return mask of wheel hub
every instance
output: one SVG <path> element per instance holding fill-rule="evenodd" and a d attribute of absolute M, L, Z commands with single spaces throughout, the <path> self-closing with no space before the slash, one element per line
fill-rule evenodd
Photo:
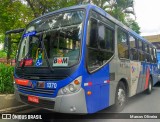
<path fill-rule="evenodd" d="M 119 89 L 118 92 L 118 104 L 121 106 L 124 104 L 126 95 L 125 96 L 125 91 L 123 89 Z"/>

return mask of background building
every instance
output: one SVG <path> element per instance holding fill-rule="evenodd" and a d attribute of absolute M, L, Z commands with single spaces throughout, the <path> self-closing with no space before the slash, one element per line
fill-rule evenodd
<path fill-rule="evenodd" d="M 144 36 L 145 39 L 152 43 L 156 46 L 159 51 L 160 49 L 160 34 L 158 35 L 154 35 L 148 36 Z"/>

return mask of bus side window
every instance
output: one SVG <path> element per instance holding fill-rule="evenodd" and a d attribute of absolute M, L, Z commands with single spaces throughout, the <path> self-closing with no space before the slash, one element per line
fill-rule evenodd
<path fill-rule="evenodd" d="M 143 44 L 141 40 L 138 40 L 138 57 L 139 61 L 144 61 L 144 57 L 143 53 L 142 49 L 143 51 Z"/>
<path fill-rule="evenodd" d="M 90 31 L 88 35 L 89 37 L 88 41 L 87 39 L 87 43 L 90 47 L 94 48 L 98 48 L 98 44 L 97 33 L 97 23 L 98 25 L 97 20 L 91 18 L 90 21 L 90 25 L 89 23 L 90 28 L 89 32 Z"/>
<path fill-rule="evenodd" d="M 143 51 L 139 50 L 139 61 L 145 61 L 145 55 Z"/>
<path fill-rule="evenodd" d="M 154 55 L 153 48 L 151 48 L 151 62 L 154 63 Z"/>
<path fill-rule="evenodd" d="M 150 45 L 148 45 L 148 60 L 151 64 L 152 62 L 152 51 Z"/>
<path fill-rule="evenodd" d="M 97 52 L 98 48 L 98 42 L 97 33 L 97 29 L 98 25 L 96 24 L 98 24 L 97 20 L 96 20 L 92 18 L 91 18 L 89 22 L 89 28 L 87 42 L 87 67 L 89 71 L 95 70 L 95 69 L 99 67 L 100 64 L 99 63 L 98 58 L 97 60 L 98 50 Z"/>
<path fill-rule="evenodd" d="M 118 52 L 119 58 L 124 58 L 129 59 L 129 55 L 128 44 L 128 39 L 127 32 L 126 34 L 123 30 L 122 31 L 119 27 L 118 29 L 117 33 L 118 31 L 118 36 L 117 40 L 118 44 Z"/>
<path fill-rule="evenodd" d="M 130 40 L 130 59 L 133 60 L 138 60 L 138 53 L 136 43 L 137 40 L 132 36 L 130 34 L 129 42 Z"/>
<path fill-rule="evenodd" d="M 114 34 L 113 30 L 112 30 L 106 26 L 102 23 L 99 23 L 98 30 L 98 34 L 99 46 L 101 49 L 105 49 L 107 51 L 114 51 L 114 35 L 112 34 Z"/>
<path fill-rule="evenodd" d="M 153 49 L 153 53 L 154 63 L 158 62 L 157 61 L 156 53 L 156 49 Z"/>

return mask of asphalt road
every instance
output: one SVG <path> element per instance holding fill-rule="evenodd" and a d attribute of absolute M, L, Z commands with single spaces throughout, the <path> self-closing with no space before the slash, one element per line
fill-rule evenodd
<path fill-rule="evenodd" d="M 152 93 L 149 95 L 148 95 L 145 93 L 144 92 L 137 95 L 136 95 L 128 100 L 128 102 L 124 110 L 118 114 L 117 115 L 121 117 L 121 116 L 125 116 L 124 112 L 125 113 L 129 113 L 129 115 L 134 115 L 131 113 L 138 113 L 137 115 L 139 116 L 142 114 L 138 114 L 141 113 L 143 113 L 145 116 L 144 112 L 145 113 L 148 115 L 147 113 L 153 113 L 152 115 L 159 113 L 159 117 L 160 115 L 160 83 L 158 83 L 153 89 Z M 113 107 L 109 107 L 109 108 L 103 110 L 93 115 L 89 115 L 85 115 L 85 119 L 70 119 L 75 115 L 64 115 L 68 118 L 71 118 L 69 119 L 64 118 L 63 119 L 64 114 L 58 114 L 58 116 L 62 117 L 62 119 L 56 119 L 45 121 L 33 120 L 35 121 L 27 120 L 19 120 L 19 122 L 82 122 L 80 121 L 87 122 L 124 122 L 160 122 L 160 119 L 113 119 L 117 116 L 108 114 L 106 113 L 113 113 L 112 108 Z M 40 109 L 35 108 L 37 109 L 22 111 L 19 113 L 23 113 L 25 112 L 31 114 L 39 113 L 46 114 L 46 116 L 49 112 L 49 114 L 53 114 L 53 116 L 57 115 L 53 112 L 51 112 L 46 110 Z M 111 117 L 112 119 L 105 119 L 105 116 L 113 116 L 113 118 Z M 10 120 L 0 120 L 0 122 L 10 122 Z M 92 118 L 93 116 L 97 118 L 99 119 L 94 119 Z M 17 122 L 17 120 L 12 120 L 12 122 Z M 91 116 L 91 118 L 89 117 Z"/>

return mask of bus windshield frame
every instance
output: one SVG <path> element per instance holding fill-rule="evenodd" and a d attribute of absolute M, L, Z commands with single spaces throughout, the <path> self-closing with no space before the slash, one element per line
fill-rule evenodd
<path fill-rule="evenodd" d="M 46 17 L 42 17 L 38 19 L 35 20 L 28 25 L 22 37 L 19 47 L 17 59 L 17 67 L 50 67 L 50 68 L 54 67 L 58 68 L 67 67 L 71 67 L 79 63 L 81 55 L 81 46 L 83 30 L 83 25 L 85 18 L 85 10 L 83 9 L 76 9 L 78 10 L 63 11 L 58 13 L 52 14 Z"/>

